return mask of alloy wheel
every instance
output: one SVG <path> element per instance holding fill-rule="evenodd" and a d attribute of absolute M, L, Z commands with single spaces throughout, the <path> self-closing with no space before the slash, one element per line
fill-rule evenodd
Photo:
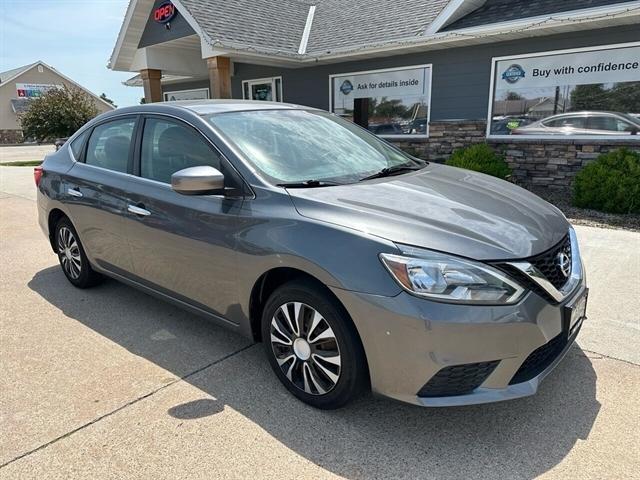
<path fill-rule="evenodd" d="M 81 255 L 78 243 L 72 231 L 64 225 L 58 230 L 58 252 L 62 266 L 66 273 L 73 279 L 78 279 L 82 271 L 82 266 Z"/>
<path fill-rule="evenodd" d="M 335 387 L 340 377 L 341 369 L 341 359 L 339 346 L 334 332 L 329 324 L 323 316 L 311 306 L 298 302 L 290 302 L 280 306 L 273 315 L 270 326 L 270 341 L 277 362 L 287 379 L 299 389 L 311 395 L 324 395 Z"/>

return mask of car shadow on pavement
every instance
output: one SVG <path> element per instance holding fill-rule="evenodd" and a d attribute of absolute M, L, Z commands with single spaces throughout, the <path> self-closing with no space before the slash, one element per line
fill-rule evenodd
<path fill-rule="evenodd" d="M 89 290 L 78 290 L 69 285 L 58 267 L 51 267 L 35 274 L 28 286 L 65 314 L 136 355 L 154 363 L 193 385 L 210 397 L 173 406 L 166 414 L 189 422 L 219 413 L 227 406 L 239 412 L 293 451 L 330 472 L 349 478 L 534 478 L 560 463 L 577 442 L 588 437 L 600 409 L 596 396 L 596 374 L 589 359 L 577 345 L 545 381 L 535 396 L 503 403 L 455 408 L 426 409 L 377 398 L 369 395 L 338 411 L 320 411 L 304 405 L 289 394 L 272 373 L 259 344 L 245 349 L 250 342 L 208 322 L 114 281 Z M 225 356 L 215 351 L 226 337 L 242 351 L 208 368 L 202 368 Z M 112 314 L 116 305 L 118 314 Z M 121 379 L 132 382 L 138 379 Z"/>

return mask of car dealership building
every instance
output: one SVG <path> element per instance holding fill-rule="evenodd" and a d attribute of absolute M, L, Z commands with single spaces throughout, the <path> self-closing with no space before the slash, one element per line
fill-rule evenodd
<path fill-rule="evenodd" d="M 143 85 L 147 102 L 212 98 L 239 98 L 290 102 L 325 109 L 348 118 L 423 158 L 444 161 L 456 148 L 485 141 L 505 154 L 519 184 L 566 188 L 577 170 L 601 153 L 624 145 L 640 151 L 640 136 L 635 126 L 640 114 L 640 1 L 598 0 L 380 0 L 345 2 L 341 0 L 225 0 L 131 0 L 108 67 L 114 70 L 136 72 L 127 85 Z"/>

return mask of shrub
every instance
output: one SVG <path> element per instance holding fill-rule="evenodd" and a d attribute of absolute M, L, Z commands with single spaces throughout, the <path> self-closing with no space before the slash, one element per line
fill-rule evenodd
<path fill-rule="evenodd" d="M 452 166 L 459 167 L 484 173 L 502 179 L 506 179 L 511 175 L 511 171 L 509 167 L 502 156 L 498 155 L 491 147 L 484 143 L 474 145 L 460 150 L 456 150 L 452 155 L 445 163 Z"/>
<path fill-rule="evenodd" d="M 29 102 L 29 109 L 18 117 L 26 138 L 33 138 L 40 142 L 61 138 L 69 137 L 88 121 L 97 115 L 98 111 L 92 98 L 82 90 L 75 88 L 55 88 L 48 91 L 42 96 Z"/>
<path fill-rule="evenodd" d="M 585 167 L 576 175 L 573 185 L 574 190 L 573 203 L 575 207 L 590 208 L 611 213 L 640 213 L 640 153 L 632 151 L 626 148 L 621 148 L 599 156 L 596 160 Z"/>

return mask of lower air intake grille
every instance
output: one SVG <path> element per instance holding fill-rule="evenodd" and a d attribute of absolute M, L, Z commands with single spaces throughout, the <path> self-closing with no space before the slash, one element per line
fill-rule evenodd
<path fill-rule="evenodd" d="M 567 343 L 567 334 L 562 333 L 532 352 L 527 358 L 518 370 L 510 382 L 510 385 L 526 382 L 537 376 L 545 370 L 558 357 L 565 347 Z"/>
<path fill-rule="evenodd" d="M 469 393 L 482 384 L 498 365 L 499 360 L 495 361 L 458 365 L 443 368 L 426 383 L 418 393 L 418 397 L 435 397 L 461 395 Z"/>

